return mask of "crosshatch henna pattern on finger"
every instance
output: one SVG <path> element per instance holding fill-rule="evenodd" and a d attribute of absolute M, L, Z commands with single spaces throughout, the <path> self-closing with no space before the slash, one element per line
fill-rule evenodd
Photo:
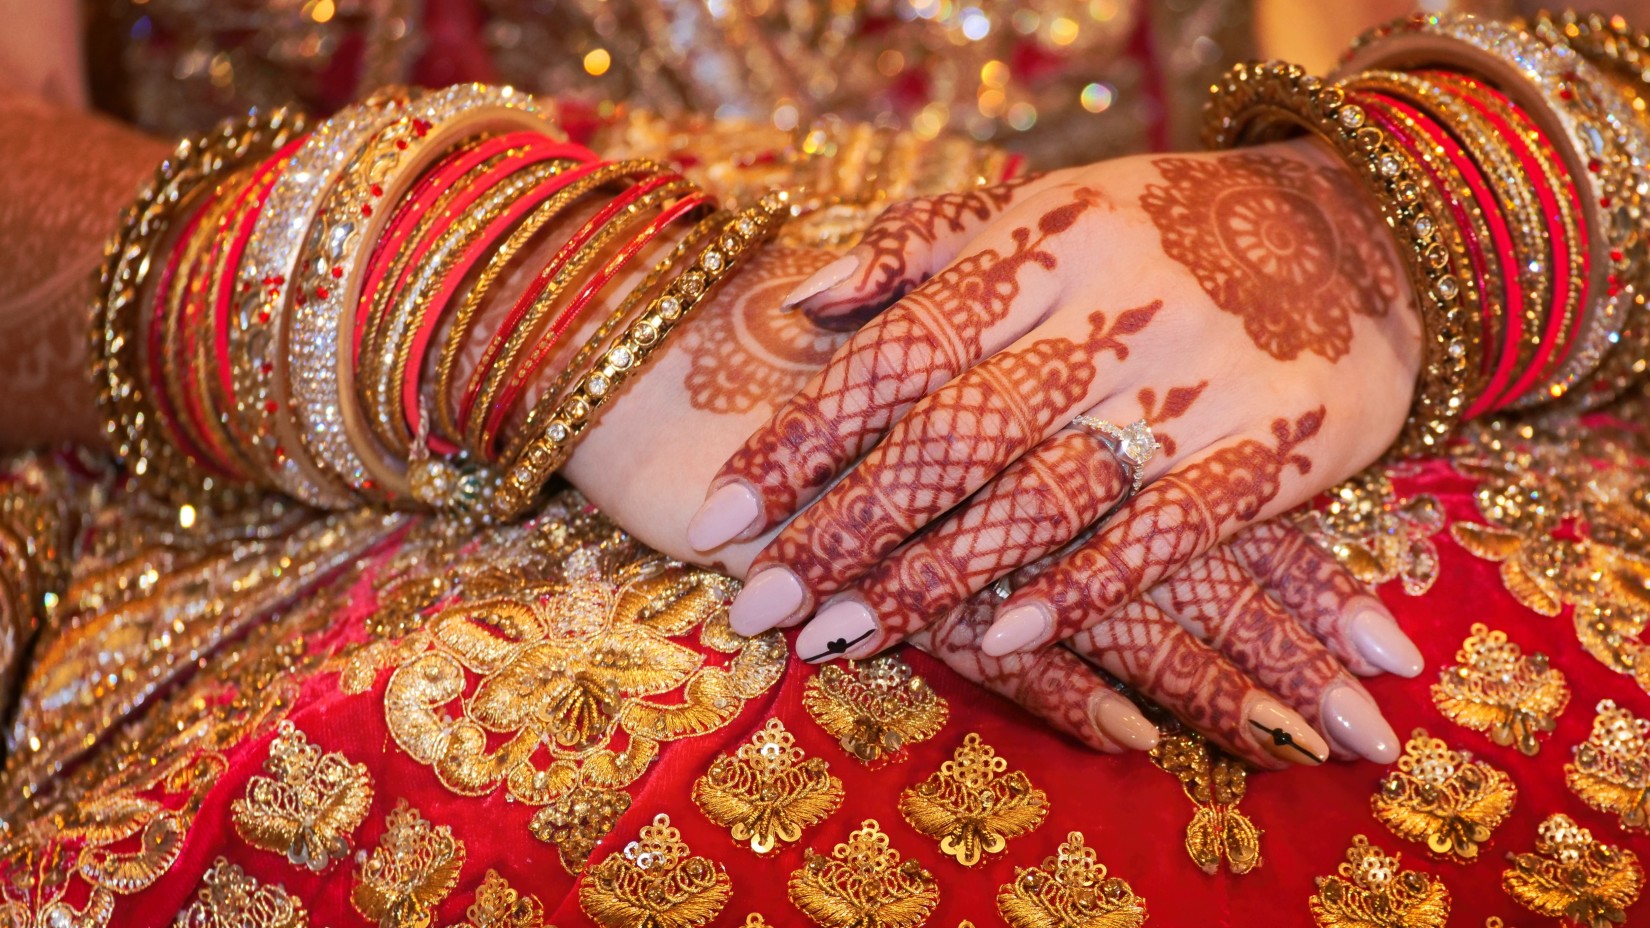
<path fill-rule="evenodd" d="M 758 557 L 752 573 L 776 563 L 789 568 L 816 597 L 841 589 L 925 526 L 1003 470 L 1050 431 L 1051 426 L 1083 403 L 1099 372 L 1099 364 L 1108 353 L 1121 360 L 1129 354 L 1123 339 L 1146 328 L 1163 304 L 1156 302 L 1109 316 L 1104 310 L 1091 313 L 1089 338 L 1079 343 L 1067 338 L 1044 338 L 1021 349 L 1000 353 L 926 399 L 897 424 L 857 468 L 802 514 Z"/>
<path fill-rule="evenodd" d="M 1161 232 L 1164 254 L 1189 269 L 1218 308 L 1240 317 L 1253 344 L 1278 360 L 1292 360 L 1305 351 L 1335 362 L 1351 349 L 1353 316 L 1382 318 L 1404 293 L 1396 272 L 1376 236 L 1344 234 L 1342 230 L 1378 229 L 1383 223 L 1366 197 L 1334 169 L 1271 155 L 1243 153 L 1212 159 L 1164 157 L 1151 160 L 1165 183 L 1147 185 L 1139 203 Z"/>
<path fill-rule="evenodd" d="M 801 393 L 784 404 L 723 467 L 717 478 L 741 477 L 756 488 L 764 509 L 764 530 L 795 512 L 801 500 L 811 496 L 857 459 L 913 404 L 973 365 L 982 353 L 984 333 L 1006 318 L 1022 290 L 1021 274 L 1029 265 L 1053 271 L 1057 259 L 1044 247 L 1050 239 L 1070 229 L 1084 212 L 1101 202 L 1097 192 L 1081 187 L 1073 200 L 1044 214 L 1034 226 L 1019 227 L 1012 235 L 1013 248 L 1006 253 L 988 248 L 959 260 L 851 337 Z"/>
<path fill-rule="evenodd" d="M 1321 406 L 1293 421 L 1279 418 L 1272 423 L 1272 443 L 1250 438 L 1221 448 L 1146 486 L 1096 537 L 1028 587 L 1027 598 L 1048 602 L 1057 621 L 1056 639 L 1101 620 L 1138 593 L 1151 587 L 1173 570 L 1212 548 L 1224 534 L 1255 520 L 1280 491 L 1285 472 L 1292 469 L 1303 475 L 1311 471 L 1311 459 L 1295 450 L 1319 433 L 1326 411 Z"/>
<path fill-rule="evenodd" d="M 1373 592 L 1349 573 L 1336 559 L 1297 528 L 1278 518 L 1246 528 L 1231 538 L 1227 546 L 1254 578 L 1350 670 L 1363 676 L 1379 673 L 1381 668 L 1367 660 L 1350 636 L 1357 603 L 1374 599 Z"/>
<path fill-rule="evenodd" d="M 801 314 L 780 311 L 782 298 L 796 283 L 832 260 L 828 252 L 783 248 L 766 249 L 727 283 L 711 312 L 695 319 L 682 334 L 681 347 L 690 357 L 690 368 L 684 382 L 693 408 L 715 413 L 739 414 L 796 393 L 846 339 L 846 335 L 818 328 Z"/>

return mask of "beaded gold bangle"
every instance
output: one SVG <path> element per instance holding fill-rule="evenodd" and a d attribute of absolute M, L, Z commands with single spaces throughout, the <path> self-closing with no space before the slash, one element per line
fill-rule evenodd
<path fill-rule="evenodd" d="M 604 355 L 595 368 L 575 383 L 542 433 L 527 442 L 518 458 L 510 462 L 493 498 L 493 514 L 500 519 L 511 519 L 526 511 L 553 473 L 562 465 L 611 398 L 706 297 L 751 251 L 776 235 L 791 210 L 790 194 L 778 191 L 764 196 L 758 205 L 746 209 L 728 220 L 717 239 L 702 249 L 691 266 L 671 282 Z"/>
<path fill-rule="evenodd" d="M 1380 212 L 1393 232 L 1413 285 L 1424 325 L 1422 366 L 1409 418 L 1392 454 L 1406 455 L 1435 450 L 1449 437 L 1468 405 L 1471 380 L 1480 369 L 1480 323 L 1459 302 L 1466 271 L 1442 239 L 1440 230 L 1451 217 L 1436 215 L 1426 207 L 1422 180 L 1408 155 L 1379 128 L 1369 125 L 1362 107 L 1346 104 L 1344 88 L 1307 75 L 1300 67 L 1279 63 L 1236 65 L 1215 88 L 1215 94 L 1206 107 L 1205 143 L 1217 150 L 1272 138 L 1302 128 L 1329 143 L 1376 199 Z"/>
<path fill-rule="evenodd" d="M 304 128 L 302 116 L 281 108 L 268 114 L 257 113 L 223 125 L 205 137 L 182 141 L 122 216 L 121 227 L 107 243 L 95 290 L 90 337 L 92 374 L 115 453 L 128 462 L 143 489 L 172 504 L 188 504 L 216 509 L 236 508 L 247 501 L 249 488 L 233 486 L 192 466 L 182 454 L 153 432 L 153 409 L 142 374 L 141 347 L 135 316 L 140 313 L 144 286 L 154 265 L 153 252 L 170 229 L 174 211 L 200 186 L 272 154 Z"/>

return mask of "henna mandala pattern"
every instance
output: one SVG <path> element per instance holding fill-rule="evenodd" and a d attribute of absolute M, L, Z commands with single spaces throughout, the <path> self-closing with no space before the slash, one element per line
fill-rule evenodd
<path fill-rule="evenodd" d="M 692 407 L 716 413 L 746 413 L 761 404 L 796 393 L 828 360 L 846 336 L 815 327 L 804 314 L 779 312 L 782 299 L 794 283 L 830 261 L 829 254 L 808 250 L 776 248 L 766 250 L 728 282 L 712 313 L 698 318 L 682 334 L 682 344 L 692 360 L 685 382 Z"/>
<path fill-rule="evenodd" d="M 1307 351 L 1334 362 L 1350 351 L 1353 316 L 1382 317 L 1404 291 L 1378 240 L 1344 235 L 1341 230 L 1378 228 L 1382 223 L 1367 200 L 1334 170 L 1271 155 L 1244 153 L 1214 159 L 1167 157 L 1152 160 L 1166 183 L 1148 185 L 1139 202 L 1161 232 L 1164 253 L 1190 270 L 1217 307 L 1242 318 L 1247 333 L 1256 346 L 1278 360 L 1290 360 Z"/>

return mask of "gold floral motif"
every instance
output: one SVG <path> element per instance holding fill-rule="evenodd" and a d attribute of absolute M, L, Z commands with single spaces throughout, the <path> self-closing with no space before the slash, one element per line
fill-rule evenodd
<path fill-rule="evenodd" d="M 1122 879 L 1108 876 L 1107 868 L 1098 862 L 1096 851 L 1085 846 L 1083 834 L 1073 831 L 1060 846 L 1056 855 L 1050 856 L 1038 868 L 1017 868 L 1014 881 L 1001 887 L 997 900 L 998 911 L 1011 928 L 1137 928 L 1147 920 L 1145 904 Z"/>
<path fill-rule="evenodd" d="M 1151 753 L 1155 765 L 1178 778 L 1185 793 L 1196 805 L 1196 811 L 1186 830 L 1185 847 L 1197 866 L 1210 875 L 1218 873 L 1223 859 L 1234 875 L 1249 873 L 1261 861 L 1259 840 L 1262 833 L 1238 807 L 1246 792 L 1246 770 L 1241 761 L 1210 748 L 1203 739 L 1193 734 L 1181 732 L 1164 735 Z"/>
<path fill-rule="evenodd" d="M 467 921 L 456 928 L 545 928 L 543 906 L 535 896 L 519 892 L 494 870 L 489 869 L 475 895 L 475 900 L 466 912 Z"/>
<path fill-rule="evenodd" d="M 1643 832 L 1650 828 L 1650 720 L 1640 719 L 1610 699 L 1599 702 L 1589 739 L 1575 748 L 1574 760 L 1564 767 L 1567 787 L 1592 808 L 1619 816 L 1620 827 L 1630 832 Z"/>
<path fill-rule="evenodd" d="M 423 928 L 428 925 L 433 911 L 455 888 L 466 851 L 447 825 L 434 826 L 401 799 L 386 818 L 386 829 L 379 843 L 356 874 L 350 901 L 356 910 L 369 921 L 386 928 Z"/>
<path fill-rule="evenodd" d="M 713 920 L 726 904 L 732 892 L 732 883 L 723 866 L 706 858 L 693 855 L 666 815 L 662 814 L 641 829 L 639 838 L 589 870 L 579 888 L 579 904 L 587 916 L 604 928 L 696 928 Z"/>
<path fill-rule="evenodd" d="M 824 820 L 842 803 L 842 782 L 829 773 L 828 765 L 822 758 L 809 758 L 795 743 L 795 739 L 778 718 L 772 719 L 733 755 L 720 755 L 693 787 L 693 800 L 711 821 L 729 830 L 735 842 L 747 843 L 758 854 L 768 853 L 782 842 L 797 842 L 803 829 Z"/>
<path fill-rule="evenodd" d="M 901 792 L 899 806 L 902 816 L 920 833 L 939 840 L 941 850 L 965 866 L 976 866 L 985 854 L 1002 853 L 1010 839 L 1032 832 L 1043 822 L 1049 808 L 1046 793 L 1033 787 L 1024 771 L 1007 772 L 1008 763 L 975 733 L 969 733 L 954 754 L 933 775 Z"/>
<path fill-rule="evenodd" d="M 831 664 L 822 667 L 806 684 L 803 703 L 810 715 L 827 733 L 838 739 L 844 750 L 869 766 L 905 759 L 905 747 L 930 739 L 944 726 L 950 712 L 947 703 L 903 661 L 891 653 L 865 662 L 847 662 L 846 666 Z"/>
<path fill-rule="evenodd" d="M 792 903 L 821 928 L 913 928 L 923 924 L 939 901 L 939 887 L 933 875 L 913 859 L 902 860 L 877 822 L 868 818 L 827 856 L 808 849 L 804 866 L 791 873 L 787 891 Z"/>
<path fill-rule="evenodd" d="M 203 876 L 196 900 L 179 913 L 174 923 L 175 928 L 307 928 L 310 920 L 301 900 L 289 894 L 281 886 L 263 884 L 220 857 Z"/>
<path fill-rule="evenodd" d="M 1502 887 L 1514 899 L 1539 915 L 1571 921 L 1587 928 L 1600 928 L 1626 922 L 1625 909 L 1635 904 L 1646 878 L 1636 856 L 1626 849 L 1596 842 L 1589 831 L 1562 814 L 1553 814 L 1539 826 L 1535 853 L 1508 855 L 1513 866 L 1502 873 Z"/>
<path fill-rule="evenodd" d="M 760 913 L 750 913 L 743 924 L 743 928 L 770 928 L 769 924 Z"/>
<path fill-rule="evenodd" d="M 529 825 L 530 832 L 537 838 L 557 847 L 562 865 L 570 874 L 576 874 L 584 865 L 599 842 L 608 835 L 631 805 L 632 797 L 626 792 L 580 784 L 537 811 Z"/>
<path fill-rule="evenodd" d="M 1444 527 L 1444 511 L 1437 499 L 1425 494 L 1399 501 L 1386 468 L 1371 468 L 1331 489 L 1327 506 L 1306 514 L 1301 521 L 1303 528 L 1360 580 L 1371 587 L 1399 579 L 1406 594 L 1417 597 L 1427 592 L 1436 580 L 1439 565 L 1438 552 L 1432 537 Z"/>
<path fill-rule="evenodd" d="M 1530 757 L 1541 750 L 1537 734 L 1551 732 L 1570 699 L 1570 690 L 1563 674 L 1550 666 L 1546 655 L 1538 653 L 1527 655 L 1501 631 L 1490 631 L 1484 624 L 1476 623 L 1456 656 L 1456 664 L 1441 671 L 1439 682 L 1431 687 L 1432 700 L 1441 713 L 1463 727 L 1487 733 L 1496 744 L 1516 747 Z"/>
<path fill-rule="evenodd" d="M 1437 878 L 1421 872 L 1401 869 L 1399 854 L 1389 856 L 1359 835 L 1354 837 L 1345 862 L 1338 866 L 1337 875 L 1317 878 L 1318 892 L 1310 898 L 1311 911 L 1318 928 L 1443 928 L 1447 923 L 1451 905 L 1449 891 Z"/>
<path fill-rule="evenodd" d="M 341 752 L 324 753 L 288 720 L 280 721 L 263 769 L 271 776 L 256 776 L 249 779 L 245 796 L 231 803 L 232 820 L 238 834 L 253 847 L 285 855 L 291 863 L 319 872 L 348 854 L 351 835 L 365 818 L 374 792 L 365 764 L 351 764 Z"/>
<path fill-rule="evenodd" d="M 1473 760 L 1470 753 L 1453 751 L 1440 739 L 1430 738 L 1425 729 L 1415 729 L 1396 770 L 1388 774 L 1371 802 L 1375 815 L 1396 837 L 1425 844 L 1431 852 L 1470 861 L 1512 810 L 1517 798 L 1516 787 L 1505 773 L 1481 761 Z"/>

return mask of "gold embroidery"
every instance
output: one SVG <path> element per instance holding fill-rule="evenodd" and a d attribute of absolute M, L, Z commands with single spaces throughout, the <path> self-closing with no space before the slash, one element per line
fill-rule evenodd
<path fill-rule="evenodd" d="M 1589 739 L 1575 748 L 1573 763 L 1565 765 L 1566 786 L 1590 807 L 1619 816 L 1620 827 L 1630 832 L 1650 829 L 1650 720 L 1639 719 L 1610 699 L 1599 702 Z"/>
<path fill-rule="evenodd" d="M 1508 775 L 1484 762 L 1473 760 L 1470 753 L 1452 751 L 1443 740 L 1429 737 L 1425 729 L 1415 729 L 1397 768 L 1382 780 L 1379 792 L 1370 800 L 1376 817 L 1397 837 L 1424 844 L 1434 853 L 1472 860 L 1494 830 L 1510 814 L 1518 794 Z"/>
<path fill-rule="evenodd" d="M 280 885 L 266 885 L 248 875 L 239 867 L 219 858 L 203 876 L 196 901 L 179 913 L 174 923 L 177 928 L 308 928 L 308 915 L 301 901 L 288 893 Z"/>
<path fill-rule="evenodd" d="M 997 898 L 998 911 L 1012 928 L 1136 928 L 1147 920 L 1145 904 L 1122 879 L 1108 876 L 1106 867 L 1099 863 L 1095 851 L 1085 846 L 1083 834 L 1073 831 L 1060 846 L 1056 855 L 1049 856 L 1039 868 L 1017 868 L 1014 881 L 1002 887 Z"/>
<path fill-rule="evenodd" d="M 1319 928 L 1442 928 L 1447 923 L 1450 910 L 1450 895 L 1442 882 L 1423 872 L 1400 869 L 1400 854 L 1387 855 L 1358 834 L 1347 852 L 1347 861 L 1338 866 L 1337 875 L 1317 878 L 1318 892 L 1310 898 L 1311 912 Z"/>
<path fill-rule="evenodd" d="M 341 752 L 324 753 L 289 721 L 282 720 L 263 769 L 271 776 L 250 778 L 244 798 L 235 800 L 230 810 L 236 832 L 253 847 L 285 855 L 291 863 L 319 872 L 348 854 L 351 834 L 359 827 L 370 807 L 373 791 L 365 764 L 351 764 Z"/>
<path fill-rule="evenodd" d="M 846 666 L 832 664 L 822 667 L 805 685 L 804 704 L 811 717 L 849 753 L 867 765 L 904 760 L 906 747 L 931 738 L 944 726 L 950 712 L 947 704 L 897 656 L 889 654 L 863 662 L 848 662 Z"/>
<path fill-rule="evenodd" d="M 489 868 L 475 895 L 475 900 L 466 912 L 467 922 L 456 928 L 544 928 L 543 906 L 534 895 L 520 893 L 495 871 Z"/>
<path fill-rule="evenodd" d="M 536 812 L 529 825 L 530 832 L 537 838 L 557 847 L 562 865 L 571 875 L 583 867 L 596 847 L 613 829 L 631 804 L 633 798 L 626 792 L 579 784 Z"/>
<path fill-rule="evenodd" d="M 1539 915 L 1571 921 L 1590 928 L 1626 923 L 1625 910 L 1636 901 L 1646 877 L 1635 855 L 1628 850 L 1596 842 L 1589 831 L 1560 813 L 1548 817 L 1539 827 L 1535 853 L 1509 855 L 1513 866 L 1502 874 L 1502 886 L 1512 898 Z"/>
<path fill-rule="evenodd" d="M 869 818 L 842 843 L 835 845 L 829 857 L 808 849 L 804 866 L 792 872 L 787 889 L 792 903 L 821 928 L 913 928 L 923 924 L 939 901 L 939 887 L 933 876 L 914 859 L 902 860 L 877 822 Z"/>
<path fill-rule="evenodd" d="M 733 884 L 722 866 L 704 857 L 694 856 L 666 815 L 661 814 L 640 830 L 640 837 L 589 870 L 580 886 L 579 901 L 582 911 L 603 928 L 696 928 L 713 920 L 729 900 Z"/>
<path fill-rule="evenodd" d="M 1189 733 L 1164 734 L 1150 754 L 1155 764 L 1178 778 L 1186 795 L 1198 807 L 1186 829 L 1185 848 L 1199 868 L 1211 875 L 1219 872 L 1223 858 L 1232 874 L 1241 875 L 1249 872 L 1261 862 L 1259 840 L 1262 833 L 1238 807 L 1246 792 L 1246 770 L 1242 762 L 1210 748 L 1202 738 Z"/>
<path fill-rule="evenodd" d="M 1519 646 L 1508 641 L 1505 632 L 1491 631 L 1483 624 L 1474 624 L 1453 665 L 1440 673 L 1440 681 L 1431 688 L 1432 699 L 1442 714 L 1463 727 L 1488 733 L 1492 741 L 1502 746 L 1517 746 L 1524 754 L 1534 756 L 1541 748 L 1536 735 L 1554 730 L 1556 717 L 1566 708 L 1571 692 L 1562 673 L 1549 665 L 1546 655 L 1538 653 L 1524 656 Z"/>
<path fill-rule="evenodd" d="M 826 819 L 840 804 L 843 797 L 842 783 L 831 774 L 824 759 L 807 757 L 779 719 L 771 719 L 749 742 L 740 746 L 734 755 L 720 755 L 693 787 L 693 800 L 712 822 L 729 829 L 735 842 L 747 843 L 758 855 L 770 852 L 781 842 L 797 842 L 803 829 Z"/>
<path fill-rule="evenodd" d="M 965 866 L 975 866 L 985 854 L 1001 853 L 1010 839 L 1032 832 L 1041 824 L 1047 814 L 1048 800 L 1044 792 L 1033 787 L 1024 771 L 1007 772 L 1007 761 L 1001 757 L 975 733 L 970 733 L 953 755 L 931 777 L 902 791 L 899 803 L 901 815 L 920 833 L 940 841 L 940 849 Z"/>
<path fill-rule="evenodd" d="M 743 924 L 743 928 L 770 928 L 769 924 L 760 913 L 751 913 Z"/>
<path fill-rule="evenodd" d="M 1302 518 L 1302 527 L 1364 583 L 1374 587 L 1398 578 L 1407 595 L 1419 596 L 1427 592 L 1436 580 L 1439 565 L 1437 547 L 1430 538 L 1444 528 L 1444 511 L 1438 500 L 1427 494 L 1399 501 L 1386 469 L 1371 468 L 1331 489 L 1327 507 L 1309 513 Z"/>
<path fill-rule="evenodd" d="M 350 902 L 364 918 L 385 928 L 425 928 L 436 906 L 454 890 L 466 852 L 447 825 L 434 826 L 401 799 L 386 818 L 386 829 L 379 843 L 356 874 Z"/>

